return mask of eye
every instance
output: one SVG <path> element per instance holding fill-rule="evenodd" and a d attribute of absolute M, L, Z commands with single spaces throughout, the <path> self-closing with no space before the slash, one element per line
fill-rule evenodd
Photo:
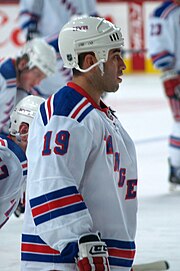
<path fill-rule="evenodd" d="M 121 56 L 120 54 L 116 54 L 115 56 L 114 54 L 114 59 L 118 60 L 122 57 Z"/>

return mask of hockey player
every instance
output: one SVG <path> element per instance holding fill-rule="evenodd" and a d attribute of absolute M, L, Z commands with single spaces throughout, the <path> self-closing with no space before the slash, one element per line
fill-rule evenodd
<path fill-rule="evenodd" d="M 21 100 L 16 106 L 10 117 L 11 121 L 10 130 L 9 128 L 10 134 L 7 136 L 0 134 L 0 229 L 6 223 L 13 212 L 15 211 L 23 192 L 27 175 L 27 161 L 25 153 L 27 144 L 28 133 L 29 127 L 36 113 L 39 106 L 44 100 L 43 98 L 37 96 L 29 95 Z"/>
<path fill-rule="evenodd" d="M 96 17 L 80 17 L 65 24 L 59 34 L 59 46 L 65 67 L 73 68 L 73 80 L 64 87 L 50 97 L 41 106 L 31 127 L 27 150 L 28 170 L 25 212 L 22 239 L 22 254 L 21 271 L 45 270 L 68 271 L 78 270 L 83 271 L 115 270 L 130 271 L 135 253 L 135 245 L 134 241 L 136 228 L 137 194 L 137 174 L 136 155 L 133 142 L 111 109 L 104 104 L 100 98 L 103 92 L 117 92 L 121 78 L 126 67 L 121 56 L 121 49 L 124 43 L 120 29 L 104 19 Z"/>
<path fill-rule="evenodd" d="M 16 103 L 23 97 L 27 95 L 31 91 L 32 87 L 40 83 L 41 80 L 47 76 L 51 76 L 55 71 L 56 60 L 56 56 L 54 48 L 41 39 L 34 39 L 34 40 L 26 44 L 22 50 L 21 55 L 15 59 L 11 58 L 5 59 L 0 65 L 0 133 L 4 133 L 7 134 L 9 126 L 10 116 Z"/>
<path fill-rule="evenodd" d="M 162 72 L 162 76 L 161 77 L 166 96 L 169 100 L 169 103 L 173 114 L 174 122 L 173 128 L 170 136 L 169 145 L 169 154 L 170 172 L 169 179 L 170 183 L 175 184 L 180 184 L 180 41 L 180 1 L 165 1 L 159 6 L 155 9 L 151 16 L 149 20 L 149 30 L 148 34 L 149 38 L 149 50 L 154 66 Z"/>
<path fill-rule="evenodd" d="M 65 23 L 67 23 L 73 16 L 81 14 L 85 14 L 95 16 L 97 15 L 96 0 L 67 0 L 63 1 L 55 0 L 21 0 L 20 3 L 19 22 L 22 30 L 27 39 L 31 39 L 37 36 L 45 38 L 46 42 L 47 42 L 55 48 L 56 52 L 57 59 L 56 66 L 56 71 L 54 75 L 43 80 L 42 81 L 39 86 L 35 88 L 38 93 L 45 98 L 46 98 L 52 94 L 67 83 L 72 77 L 71 70 L 63 67 L 63 62 L 60 54 L 59 53 L 58 42 L 58 38 L 59 32 Z"/>

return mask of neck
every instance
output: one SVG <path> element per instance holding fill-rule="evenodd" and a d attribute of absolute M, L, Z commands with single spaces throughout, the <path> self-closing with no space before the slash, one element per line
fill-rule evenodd
<path fill-rule="evenodd" d="M 84 76 L 79 75 L 81 76 L 77 76 L 73 77 L 72 82 L 80 86 L 95 102 L 97 104 L 100 106 L 100 100 L 101 96 L 103 93 L 94 81 L 90 78 L 83 75 Z"/>

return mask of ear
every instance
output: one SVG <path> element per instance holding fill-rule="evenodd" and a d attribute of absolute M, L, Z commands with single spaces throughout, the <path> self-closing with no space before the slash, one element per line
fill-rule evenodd
<path fill-rule="evenodd" d="M 91 66 L 97 62 L 97 60 L 95 56 L 91 54 L 87 54 L 84 59 L 84 61 L 83 65 L 85 69 Z"/>
<path fill-rule="evenodd" d="M 25 59 L 23 58 L 19 61 L 18 66 L 18 70 L 22 71 L 26 66 L 28 61 Z"/>

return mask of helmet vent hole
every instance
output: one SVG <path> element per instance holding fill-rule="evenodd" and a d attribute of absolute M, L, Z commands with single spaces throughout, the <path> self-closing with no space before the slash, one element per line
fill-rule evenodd
<path fill-rule="evenodd" d="M 112 42 L 115 41 L 120 40 L 119 37 L 118 33 L 113 33 L 113 34 L 109 36 Z"/>

